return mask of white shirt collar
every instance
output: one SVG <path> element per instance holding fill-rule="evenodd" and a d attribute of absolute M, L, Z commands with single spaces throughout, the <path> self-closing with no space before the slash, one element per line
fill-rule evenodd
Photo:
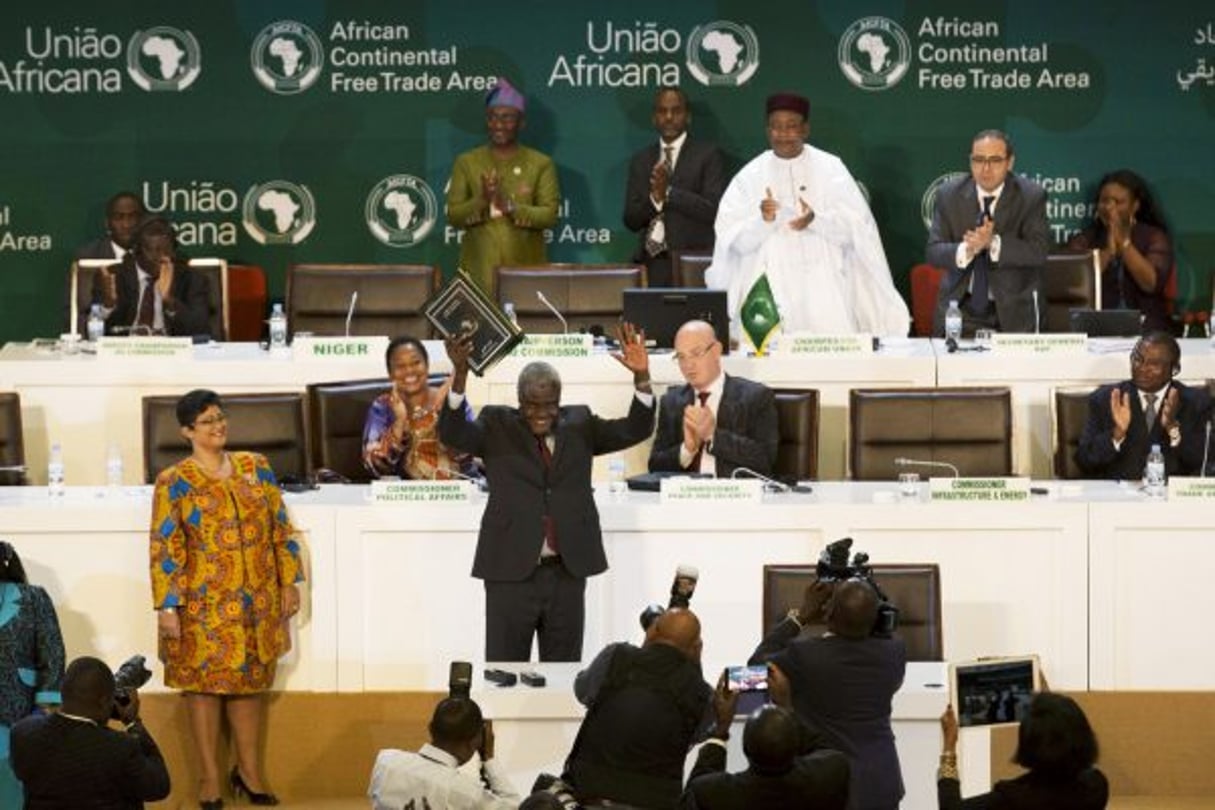
<path fill-rule="evenodd" d="M 455 757 L 448 752 L 429 743 L 425 743 L 419 750 L 419 755 L 425 758 L 450 767 L 454 769 L 459 767 L 459 764 Z"/>
<path fill-rule="evenodd" d="M 979 209 L 982 210 L 984 197 L 993 197 L 992 204 L 993 210 L 998 202 L 1006 183 L 1002 183 L 997 188 L 991 191 L 987 191 L 976 185 L 976 189 L 978 193 L 978 201 Z"/>
<path fill-rule="evenodd" d="M 666 148 L 672 148 L 671 159 L 672 167 L 677 163 L 679 156 L 688 136 L 686 130 L 671 142 L 665 142 L 660 136 L 659 143 L 659 154 L 661 158 L 665 153 Z"/>

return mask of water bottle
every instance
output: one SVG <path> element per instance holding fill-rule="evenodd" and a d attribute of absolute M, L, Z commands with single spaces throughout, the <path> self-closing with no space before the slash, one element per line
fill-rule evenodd
<path fill-rule="evenodd" d="M 609 492 L 614 500 L 622 500 L 627 496 L 626 465 L 623 455 L 615 454 L 608 459 Z"/>
<path fill-rule="evenodd" d="M 106 461 L 106 482 L 110 490 L 115 491 L 121 488 L 123 481 L 124 472 L 123 459 L 120 448 L 117 444 L 113 443 L 108 446 Z"/>
<path fill-rule="evenodd" d="M 1164 494 L 1165 478 L 1165 461 L 1159 444 L 1153 444 L 1148 455 L 1144 473 L 1144 483 L 1147 494 L 1152 497 L 1160 497 Z"/>
<path fill-rule="evenodd" d="M 951 339 L 956 342 L 960 339 L 962 331 L 963 325 L 962 315 L 956 300 L 950 300 L 945 316 L 945 333 L 947 340 Z"/>
<path fill-rule="evenodd" d="M 51 446 L 47 469 L 48 493 L 52 498 L 62 497 L 65 493 L 64 465 L 61 447 L 59 443 L 55 443 Z"/>
<path fill-rule="evenodd" d="M 275 303 L 269 321 L 270 349 L 284 349 L 287 345 L 287 319 L 281 303 Z"/>
<path fill-rule="evenodd" d="M 503 303 L 503 312 L 510 322 L 516 326 L 518 326 L 518 319 L 513 302 L 508 301 Z"/>
<path fill-rule="evenodd" d="M 93 304 L 91 308 L 87 323 L 87 337 L 89 341 L 95 343 L 100 337 L 104 336 L 105 324 L 100 304 Z"/>

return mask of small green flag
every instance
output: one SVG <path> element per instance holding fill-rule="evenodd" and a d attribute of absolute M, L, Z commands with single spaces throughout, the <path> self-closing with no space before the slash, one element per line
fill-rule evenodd
<path fill-rule="evenodd" d="M 740 310 L 740 316 L 742 329 L 759 355 L 764 354 L 766 345 L 780 321 L 780 317 L 766 273 L 761 274 L 748 291 Z"/>

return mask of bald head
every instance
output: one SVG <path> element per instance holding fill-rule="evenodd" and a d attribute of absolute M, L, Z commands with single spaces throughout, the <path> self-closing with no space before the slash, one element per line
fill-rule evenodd
<path fill-rule="evenodd" d="M 837 585 L 828 608 L 828 629 L 837 635 L 856 639 L 868 637 L 876 621 L 878 609 L 878 598 L 873 588 L 861 580 L 851 579 Z"/>
<path fill-rule="evenodd" d="M 744 729 L 743 750 L 753 771 L 767 775 L 782 775 L 791 769 L 798 751 L 799 727 L 796 718 L 789 710 L 771 704 L 758 708 L 748 719 Z"/>
<path fill-rule="evenodd" d="M 702 320 L 692 320 L 683 324 L 676 333 L 674 340 L 674 348 L 681 372 L 688 383 L 698 390 L 705 390 L 721 375 L 721 346 L 712 325 Z"/>
<path fill-rule="evenodd" d="M 699 660 L 702 646 L 700 622 L 695 614 L 689 610 L 680 608 L 671 608 L 662 613 L 651 625 L 647 631 L 645 644 L 666 644 L 680 650 L 688 659 Z"/>

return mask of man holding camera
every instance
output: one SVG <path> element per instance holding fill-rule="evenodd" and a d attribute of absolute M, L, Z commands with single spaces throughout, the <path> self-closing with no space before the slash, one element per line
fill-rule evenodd
<path fill-rule="evenodd" d="M 735 714 L 739 693 L 730 691 L 724 672 L 715 694 L 716 726 L 700 750 L 679 805 L 680 810 L 747 810 L 751 808 L 783 808 L 787 810 L 846 810 L 849 792 L 849 764 L 845 754 L 823 747 L 823 738 L 793 712 L 789 683 L 779 670 L 770 669 L 768 683 L 771 702 L 754 711 L 748 718 L 743 731 L 743 749 L 748 762 L 747 771 L 726 773 L 726 743 Z"/>
<path fill-rule="evenodd" d="M 491 722 L 484 719 L 477 702 L 465 697 L 447 697 L 437 705 L 429 725 L 430 742 L 414 753 L 393 749 L 382 749 L 377 756 L 368 792 L 375 810 L 426 810 L 514 810 L 522 800 L 494 761 L 494 741 Z M 480 781 L 462 772 L 459 768 L 479 753 L 482 760 Z"/>
<path fill-rule="evenodd" d="M 170 791 L 170 775 L 154 741 L 139 719 L 139 693 L 131 689 L 124 700 L 115 701 L 115 677 L 105 663 L 93 657 L 80 657 L 69 664 L 62 681 L 62 707 L 59 713 L 26 717 L 12 728 L 11 757 L 14 772 L 24 784 L 26 810 L 87 807 L 97 810 L 127 810 L 144 807 L 143 802 L 165 799 Z M 121 721 L 126 729 L 122 732 L 106 727 L 111 718 Z"/>
<path fill-rule="evenodd" d="M 828 746 L 847 754 L 851 765 L 850 810 L 892 810 L 898 806 L 904 791 L 891 722 L 891 702 L 903 681 L 906 664 L 906 648 L 902 638 L 873 636 L 880 600 L 874 587 L 859 578 L 836 583 L 819 580 L 807 588 L 802 606 L 774 628 L 752 655 L 750 664 L 767 663 L 790 681 L 793 707 L 797 715 L 822 733 Z M 825 616 L 827 633 L 799 638 L 803 625 L 819 622 Z"/>
<path fill-rule="evenodd" d="M 678 799 L 683 782 L 683 766 L 690 747 L 708 733 L 715 721 L 714 701 L 721 698 L 703 679 L 700 662 L 702 644 L 699 619 L 688 609 L 670 608 L 657 617 L 648 627 L 642 648 L 623 641 L 607 646 L 575 680 L 575 695 L 588 709 L 566 763 L 563 781 L 572 786 L 580 801 L 587 806 L 619 806 L 643 808 L 672 808 Z"/>

